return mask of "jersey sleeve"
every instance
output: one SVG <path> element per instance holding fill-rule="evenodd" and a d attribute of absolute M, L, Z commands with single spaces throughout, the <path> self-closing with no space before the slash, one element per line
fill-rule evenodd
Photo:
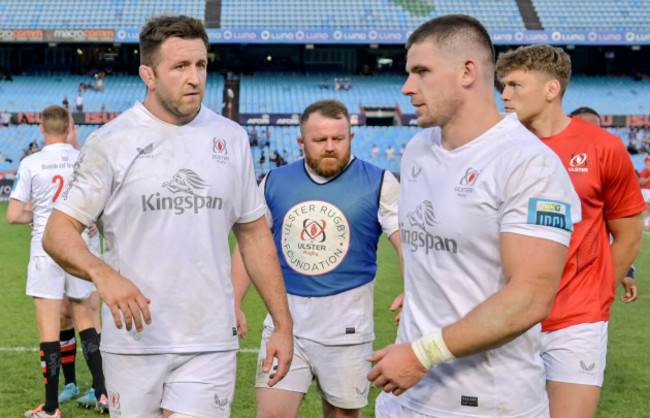
<path fill-rule="evenodd" d="M 256 181 L 252 155 L 245 132 L 242 127 L 241 132 L 242 134 L 239 142 L 241 155 L 240 173 L 241 185 L 241 209 L 240 214 L 236 222 L 239 223 L 246 223 L 254 221 L 265 215 L 266 205 L 263 203 L 261 194 Z"/>
<path fill-rule="evenodd" d="M 614 137 L 615 141 L 608 141 L 607 145 L 601 158 L 599 158 L 600 168 L 603 178 L 603 189 L 604 213 L 606 219 L 618 219 L 638 214 L 643 211 L 646 207 L 641 191 L 640 185 L 635 173 L 633 165 L 626 148 L 619 139 Z"/>
<path fill-rule="evenodd" d="M 266 212 L 265 214 L 269 228 L 273 229 L 273 223 L 272 214 L 266 203 L 266 197 L 265 193 L 266 183 L 268 176 L 268 172 L 267 174 L 261 181 L 259 185 L 259 189 L 261 196 L 263 202 L 266 207 Z"/>
<path fill-rule="evenodd" d="M 24 160 L 20 165 L 10 194 L 10 198 L 26 203 L 30 201 L 31 197 L 31 173 L 26 164 Z"/>
<path fill-rule="evenodd" d="M 500 232 L 509 232 L 556 241 L 568 247 L 573 229 L 573 225 L 581 220 L 581 204 L 568 175 L 557 156 L 550 153 L 540 153 L 518 165 L 509 175 L 505 185 L 503 205 L 499 214 Z"/>
<path fill-rule="evenodd" d="M 76 160 L 72 177 L 56 202 L 54 208 L 66 214 L 87 226 L 94 223 L 105 207 L 111 195 L 114 182 L 114 166 L 108 157 L 102 146 L 102 142 L 98 140 L 92 140 L 92 135 L 83 147 Z"/>
<path fill-rule="evenodd" d="M 382 182 L 379 205 L 378 215 L 378 219 L 383 231 L 388 236 L 399 230 L 398 210 L 399 188 L 399 183 L 392 173 L 388 171 L 384 171 L 383 182 Z"/>

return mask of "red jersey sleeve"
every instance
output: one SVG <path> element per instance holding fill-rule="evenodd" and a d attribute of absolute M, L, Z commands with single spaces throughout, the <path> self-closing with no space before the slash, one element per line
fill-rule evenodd
<path fill-rule="evenodd" d="M 603 145 L 601 149 L 604 154 L 599 160 L 601 165 L 600 170 L 602 175 L 604 210 L 605 219 L 617 219 L 635 215 L 643 211 L 646 207 L 631 159 L 621 140 L 603 130 Z"/>

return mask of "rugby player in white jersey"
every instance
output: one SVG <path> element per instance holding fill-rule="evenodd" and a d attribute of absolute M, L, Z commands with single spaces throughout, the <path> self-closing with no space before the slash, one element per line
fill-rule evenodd
<path fill-rule="evenodd" d="M 65 294 L 61 306 L 60 338 L 62 362 L 61 368 L 64 378 L 64 387 L 57 397 L 60 404 L 79 397 L 76 402 L 80 405 L 89 408 L 95 408 L 97 404 L 97 395 L 91 386 L 82 397 L 76 379 L 76 361 L 77 343 L 75 335 L 75 330 L 68 299 Z M 86 239 L 91 252 L 99 257 L 101 253 L 101 245 L 97 227 L 93 223 L 82 236 Z M 100 298 L 95 288 L 89 298 L 90 307 L 92 311 L 93 326 L 101 340 L 101 323 L 99 315 Z M 65 142 L 73 146 L 76 150 L 80 150 L 81 146 L 78 141 L 78 127 L 74 122 L 73 115 L 69 113 L 70 128 Z"/>
<path fill-rule="evenodd" d="M 235 388 L 237 338 L 230 270 L 228 235 L 232 228 L 240 246 L 247 269 L 278 326 L 271 338 L 265 370 L 270 370 L 274 356 L 278 359 L 277 369 L 270 375 L 269 385 L 274 385 L 285 375 L 292 357 L 292 323 L 273 242 L 264 218 L 265 208 L 257 188 L 246 132 L 238 125 L 201 106 L 206 84 L 208 38 L 201 20 L 183 16 L 162 16 L 150 19 L 140 32 L 140 75 L 146 86 L 146 98 L 91 135 L 79 156 L 72 181 L 62 192 L 44 235 L 44 248 L 67 270 L 94 282 L 104 302 L 101 350 L 104 357 L 111 415 L 118 417 L 229 417 Z M 78 232 L 95 221 L 104 237 L 104 262 L 84 249 Z"/>
<path fill-rule="evenodd" d="M 323 417 L 359 417 L 361 407 L 366 405 L 370 385 L 366 378 L 370 365 L 365 359 L 371 354 L 374 337 L 373 296 L 378 241 L 382 233 L 386 234 L 399 254 L 401 249 L 397 217 L 398 182 L 391 173 L 351 155 L 352 132 L 347 108 L 337 100 L 321 100 L 308 106 L 301 116 L 298 143 L 304 151 L 305 158 L 269 172 L 260 185 L 268 209 L 267 218 L 274 235 L 294 324 L 294 339 L 295 353 L 289 372 L 283 381 L 271 389 L 266 383 L 268 377 L 258 365 L 256 384 L 259 417 L 296 417 L 303 398 L 314 380 L 322 399 Z M 245 335 L 245 318 L 239 309 L 249 283 L 240 258 L 235 250 L 232 275 L 241 331 Z M 268 337 L 273 329 L 272 317 L 265 320 L 259 360 L 265 359 Z"/>
<path fill-rule="evenodd" d="M 543 365 L 540 355 L 540 321 L 548 315 L 562 272 L 573 225 L 580 220 L 580 202 L 559 159 L 513 116 L 503 117 L 497 110 L 494 91 L 494 51 L 489 34 L 475 18 L 463 15 L 445 15 L 422 24 L 407 41 L 407 79 L 401 93 L 410 96 L 421 127 L 426 128 L 409 142 L 402 160 L 399 211 L 404 266 L 405 298 L 396 343 L 374 353 L 369 359 L 377 363 L 367 377 L 384 391 L 376 400 L 377 417 L 467 416 L 476 417 L 546 417 L 549 413 Z"/>
<path fill-rule="evenodd" d="M 60 106 L 50 106 L 43 111 L 40 129 L 44 136 L 46 145 L 41 151 L 25 158 L 20 164 L 7 212 L 7 221 L 12 224 L 33 224 L 32 239 L 26 293 L 33 297 L 39 330 L 40 349 L 46 396 L 45 403 L 25 413 L 26 417 L 49 417 L 60 416 L 58 408 L 58 397 L 59 375 L 62 358 L 60 342 L 60 321 L 62 300 L 66 294 L 70 302 L 71 315 L 79 331 L 85 357 L 93 377 L 93 387 L 97 397 L 92 406 L 103 412 L 108 408 L 99 343 L 99 336 L 95 327 L 90 296 L 95 289 L 92 283 L 70 276 L 45 253 L 41 244 L 41 239 L 53 206 L 72 177 L 73 167 L 79 151 L 66 142 L 71 127 L 68 111 Z M 86 244 L 82 240 L 82 245 L 88 251 Z M 31 209 L 27 206 L 31 201 Z"/>

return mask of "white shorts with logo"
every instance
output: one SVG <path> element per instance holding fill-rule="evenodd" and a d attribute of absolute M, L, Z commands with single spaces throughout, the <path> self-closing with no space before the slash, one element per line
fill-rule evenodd
<path fill-rule="evenodd" d="M 83 300 L 89 297 L 92 292 L 97 290 L 92 282 L 80 279 L 65 272 L 51 257 L 46 255 L 30 257 L 26 289 L 26 294 L 33 297 L 49 299 L 63 299 L 64 293 L 71 299 Z"/>
<path fill-rule="evenodd" d="M 290 369 L 286 376 L 272 388 L 304 393 L 306 394 L 312 382 L 316 379 L 318 392 L 328 403 L 336 407 L 346 409 L 359 409 L 366 406 L 370 383 L 367 379 L 367 375 L 372 365 L 365 359 L 373 353 L 372 342 L 350 345 L 344 345 L 326 346 L 310 340 L 294 337 L 294 354 Z M 269 373 L 263 373 L 261 364 L 266 356 L 266 348 L 273 329 L 265 326 L 263 333 L 257 368 L 256 381 L 256 388 L 268 388 Z"/>
<path fill-rule="evenodd" d="M 546 379 L 550 381 L 588 385 L 602 386 L 606 361 L 608 334 L 608 322 L 603 321 L 599 322 L 579 324 L 562 329 L 542 333 L 542 348 L 541 353 L 545 365 Z"/>
<path fill-rule="evenodd" d="M 117 418 L 162 417 L 162 409 L 197 417 L 230 417 L 236 381 L 236 350 L 220 352 L 137 355 L 117 354 L 102 352 L 103 366 L 108 394 L 110 417 Z"/>
<path fill-rule="evenodd" d="M 433 418 L 433 416 L 427 415 L 406 407 L 397 401 L 395 395 L 384 393 L 383 392 L 376 398 L 375 407 L 375 418 Z M 538 414 L 526 417 L 528 418 L 550 418 L 550 412 L 547 406 L 547 408 Z M 454 414 L 455 417 L 466 416 L 460 414 Z"/>

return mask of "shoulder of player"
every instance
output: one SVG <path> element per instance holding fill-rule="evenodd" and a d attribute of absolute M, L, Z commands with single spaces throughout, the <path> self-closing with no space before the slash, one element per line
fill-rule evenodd
<path fill-rule="evenodd" d="M 225 130 L 227 134 L 232 135 L 238 135 L 243 137 L 247 139 L 248 137 L 246 130 L 242 126 L 235 122 L 221 115 L 206 107 L 203 107 L 201 111 L 202 114 L 199 123 L 211 126 L 214 125 L 218 126 L 221 131 Z"/>

